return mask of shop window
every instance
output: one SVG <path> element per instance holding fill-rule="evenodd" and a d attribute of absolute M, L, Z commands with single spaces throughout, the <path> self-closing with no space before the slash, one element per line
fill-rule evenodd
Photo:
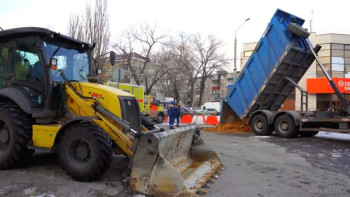
<path fill-rule="evenodd" d="M 332 49 L 344 50 L 344 45 L 342 44 L 332 44 Z"/>
<path fill-rule="evenodd" d="M 350 58 L 350 50 L 345 50 L 344 54 L 346 58 Z"/>
<path fill-rule="evenodd" d="M 317 110 L 321 110 L 326 111 L 331 110 L 331 106 L 332 96 L 331 94 L 317 94 Z"/>
<path fill-rule="evenodd" d="M 332 56 L 335 57 L 344 57 L 344 50 L 332 50 Z"/>
<path fill-rule="evenodd" d="M 344 58 L 342 57 L 332 57 L 332 77 L 344 77 L 344 68 L 345 70 L 344 62 Z"/>

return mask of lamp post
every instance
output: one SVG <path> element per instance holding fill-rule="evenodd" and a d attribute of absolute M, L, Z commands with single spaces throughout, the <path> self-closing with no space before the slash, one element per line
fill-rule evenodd
<path fill-rule="evenodd" d="M 235 31 L 234 49 L 234 66 L 233 73 L 234 71 L 233 76 L 235 81 L 237 77 L 237 60 L 236 55 L 237 51 L 236 53 L 237 43 L 237 32 L 246 22 L 250 20 L 250 18 L 247 18 Z"/>

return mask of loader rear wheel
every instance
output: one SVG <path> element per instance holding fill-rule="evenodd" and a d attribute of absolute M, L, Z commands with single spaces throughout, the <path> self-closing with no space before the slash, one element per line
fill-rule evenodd
<path fill-rule="evenodd" d="M 293 120 L 290 116 L 286 115 L 281 115 L 283 116 L 278 117 L 275 122 L 275 130 L 277 134 L 279 137 L 288 138 L 296 137 L 299 133 L 299 130 L 297 126 L 296 127 Z"/>
<path fill-rule="evenodd" d="M 10 169 L 15 168 L 21 166 L 24 162 L 30 158 L 34 151 L 27 148 L 28 141 L 31 139 L 32 129 L 32 120 L 29 114 L 27 114 L 20 109 L 16 104 L 10 102 L 0 103 L 0 169 Z"/>
<path fill-rule="evenodd" d="M 112 142 L 104 131 L 100 128 L 92 124 L 88 123 L 81 123 L 73 125 L 65 130 L 60 140 L 59 149 L 59 153 L 62 164 L 67 173 L 73 177 L 71 178 L 81 181 L 92 181 L 98 179 L 103 173 L 107 171 L 110 166 L 112 159 Z"/>
<path fill-rule="evenodd" d="M 256 135 L 263 136 L 269 135 L 273 132 L 273 128 L 269 125 L 267 120 L 265 116 L 261 114 L 254 116 L 250 124 L 253 131 Z"/>
<path fill-rule="evenodd" d="M 318 134 L 320 132 L 318 131 L 304 131 L 306 132 L 302 132 L 298 133 L 301 135 L 299 136 L 306 137 L 312 137 Z"/>

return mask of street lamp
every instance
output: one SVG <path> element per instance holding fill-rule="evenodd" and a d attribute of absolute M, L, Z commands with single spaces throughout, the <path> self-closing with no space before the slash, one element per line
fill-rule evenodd
<path fill-rule="evenodd" d="M 237 77 L 237 62 L 236 64 L 237 60 L 236 55 L 237 51 L 236 53 L 237 43 L 237 32 L 246 22 L 250 20 L 250 18 L 247 18 L 235 31 L 234 49 L 234 67 L 233 72 L 234 70 L 233 76 L 235 81 Z"/>

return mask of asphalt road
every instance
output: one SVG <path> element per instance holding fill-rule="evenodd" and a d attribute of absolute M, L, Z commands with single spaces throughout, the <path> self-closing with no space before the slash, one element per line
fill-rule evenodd
<path fill-rule="evenodd" d="M 205 188 L 208 196 L 222 197 L 229 196 L 256 196 L 261 197 L 276 196 L 280 197 L 297 196 L 350 196 L 350 140 L 339 140 L 316 137 L 308 138 L 283 139 L 276 137 L 257 137 L 250 133 L 225 134 L 202 132 L 202 137 L 213 146 L 225 164 L 225 169 L 214 184 L 210 184 L 211 188 Z M 100 180 L 89 183 L 76 182 L 66 175 L 59 162 L 58 155 L 37 151 L 29 163 L 24 167 L 20 169 L 0 171 L 0 196 L 35 196 L 39 197 L 76 196 L 143 196 L 132 192 L 128 186 L 126 173 L 128 159 L 123 156 L 115 156 L 111 167 Z"/>

